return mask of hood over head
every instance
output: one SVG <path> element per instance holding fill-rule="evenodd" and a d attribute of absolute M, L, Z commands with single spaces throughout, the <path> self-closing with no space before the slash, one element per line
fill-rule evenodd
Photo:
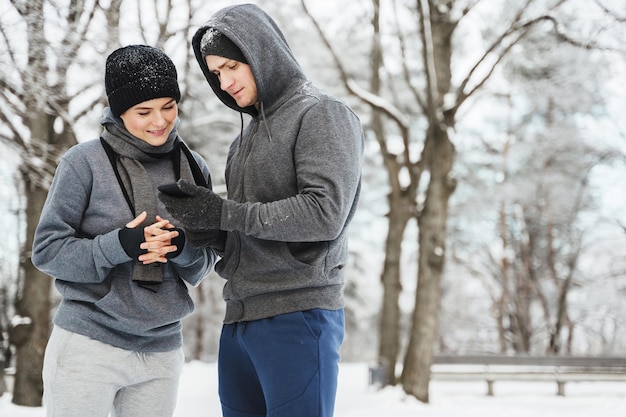
<path fill-rule="evenodd" d="M 215 55 L 234 60 L 247 64 L 247 61 L 238 47 L 228 38 L 216 29 L 212 28 L 207 29 L 201 39 L 200 48 L 203 56 Z"/>
<path fill-rule="evenodd" d="M 214 29 L 227 38 L 239 49 L 246 63 L 250 65 L 256 84 L 259 103 L 263 105 L 265 109 L 271 109 L 274 104 L 280 102 L 280 97 L 292 83 L 301 83 L 306 77 L 291 50 L 282 32 L 274 20 L 258 6 L 251 4 L 242 4 L 224 8 L 214 14 L 207 23 L 198 29 L 193 38 L 192 43 L 196 58 L 210 86 L 221 101 L 229 107 L 237 111 L 247 113 L 255 116 L 259 113 L 253 105 L 242 109 L 231 96 L 220 88 L 220 83 L 216 75 L 210 72 L 206 63 L 202 45 L 202 37 L 209 29 Z"/>

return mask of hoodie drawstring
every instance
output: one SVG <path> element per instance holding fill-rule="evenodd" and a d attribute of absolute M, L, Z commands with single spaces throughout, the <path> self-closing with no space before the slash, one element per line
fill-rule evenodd
<path fill-rule="evenodd" d="M 264 125 L 269 138 L 270 143 L 272 140 L 271 132 L 270 132 L 268 124 L 266 120 L 266 119 L 264 111 L 264 103 L 262 102 L 261 101 L 260 106 L 261 116 L 263 120 L 263 123 Z"/>
<path fill-rule="evenodd" d="M 244 120 L 243 113 L 241 112 L 239 112 L 240 116 L 240 131 L 239 142 L 239 146 L 243 145 L 242 144 L 243 136 L 244 124 Z"/>

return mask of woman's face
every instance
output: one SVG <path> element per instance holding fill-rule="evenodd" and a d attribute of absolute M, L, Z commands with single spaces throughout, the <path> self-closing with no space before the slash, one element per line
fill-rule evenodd
<path fill-rule="evenodd" d="M 153 146 L 159 146 L 164 144 L 174 127 L 178 114 L 178 109 L 176 101 L 172 98 L 157 98 L 140 103 L 128 109 L 120 116 L 126 128 L 131 134 Z"/>

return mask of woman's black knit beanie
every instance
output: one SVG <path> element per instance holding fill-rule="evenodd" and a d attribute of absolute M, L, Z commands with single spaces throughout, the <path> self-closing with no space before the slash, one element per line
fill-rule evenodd
<path fill-rule="evenodd" d="M 143 45 L 130 45 L 116 50 L 108 56 L 105 68 L 105 88 L 111 110 L 114 116 L 118 117 L 131 107 L 142 102 L 153 99 L 169 97 L 174 98 L 176 102 L 180 102 L 180 92 L 177 80 L 177 71 L 171 59 L 159 49 L 151 46 Z"/>

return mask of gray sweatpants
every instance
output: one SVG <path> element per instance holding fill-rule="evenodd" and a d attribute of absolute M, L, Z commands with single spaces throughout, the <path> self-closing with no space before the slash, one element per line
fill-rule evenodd
<path fill-rule="evenodd" d="M 175 409 L 179 380 L 184 362 L 184 355 L 182 349 L 159 353 L 143 353 L 124 350 L 54 326 L 45 354 L 43 371 L 44 393 L 44 405 L 48 417 L 108 417 L 110 413 L 117 417 L 171 417 Z"/>

